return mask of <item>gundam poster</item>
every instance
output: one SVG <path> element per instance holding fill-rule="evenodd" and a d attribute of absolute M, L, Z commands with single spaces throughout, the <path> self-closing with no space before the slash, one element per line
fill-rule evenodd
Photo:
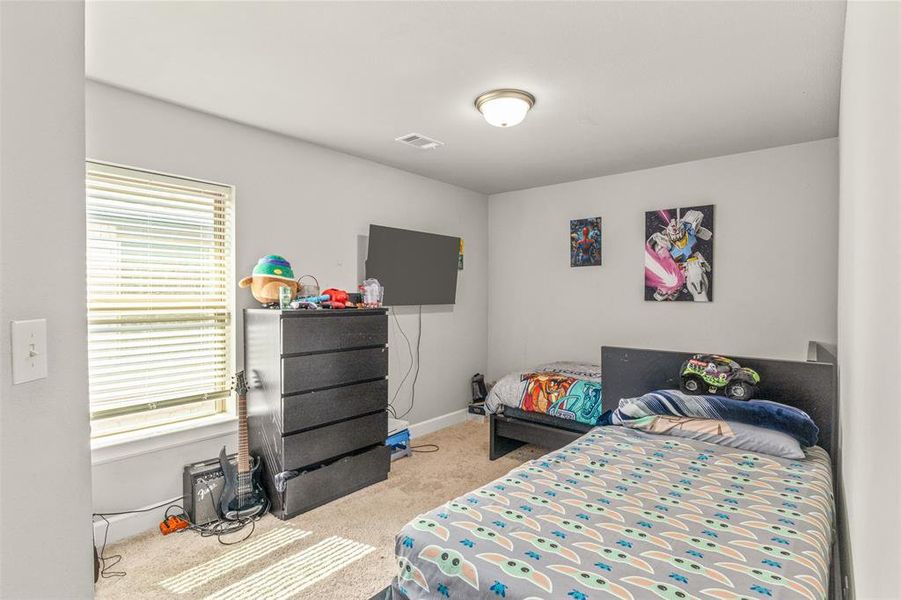
<path fill-rule="evenodd" d="M 570 247 L 571 267 L 592 266 L 598 266 L 602 265 L 601 242 L 601 217 L 570 220 Z"/>
<path fill-rule="evenodd" d="M 645 250 L 645 301 L 683 301 L 704 302 L 713 301 L 713 279 L 714 205 L 646 211 Z"/>

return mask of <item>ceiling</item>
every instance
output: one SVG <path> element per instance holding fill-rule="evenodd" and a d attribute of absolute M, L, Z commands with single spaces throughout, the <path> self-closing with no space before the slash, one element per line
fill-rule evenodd
<path fill-rule="evenodd" d="M 88 77 L 247 124 L 274 131 L 484 193 L 513 190 L 836 136 L 845 2 L 670 2 L 88 2 L 86 17 Z M 534 93 L 538 102 L 523 124 L 511 129 L 496 129 L 483 121 L 472 105 L 477 94 L 497 87 L 518 87 Z M 413 131 L 445 142 L 445 147 L 425 152 L 393 141 Z"/>

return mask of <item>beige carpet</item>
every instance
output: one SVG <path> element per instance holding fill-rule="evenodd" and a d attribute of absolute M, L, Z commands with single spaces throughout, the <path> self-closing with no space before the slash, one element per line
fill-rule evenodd
<path fill-rule="evenodd" d="M 421 453 L 393 462 L 389 479 L 285 522 L 267 516 L 259 522 L 252 538 L 234 547 L 221 546 L 215 538 L 202 538 L 190 531 L 164 537 L 157 532 L 146 533 L 109 547 L 106 555 L 121 554 L 124 560 L 111 570 L 126 570 L 126 577 L 99 580 L 95 594 L 100 599 L 170 598 L 205 598 L 209 596 L 224 599 L 276 597 L 283 598 L 365 600 L 389 584 L 394 571 L 394 537 L 403 525 L 417 515 L 503 475 L 513 467 L 542 453 L 528 445 L 494 462 L 488 460 L 488 425 L 470 421 L 415 440 L 415 444 L 435 443 L 441 447 L 437 453 Z"/>

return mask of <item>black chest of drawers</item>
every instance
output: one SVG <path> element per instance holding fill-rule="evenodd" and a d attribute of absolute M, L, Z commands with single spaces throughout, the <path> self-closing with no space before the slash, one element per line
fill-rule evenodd
<path fill-rule="evenodd" d="M 250 452 L 264 461 L 264 482 L 276 517 L 286 519 L 369 485 L 387 478 L 390 462 L 389 450 L 384 444 L 387 434 L 387 374 L 388 370 L 387 315 L 384 309 L 333 311 L 246 309 L 244 313 L 245 343 L 245 368 L 251 385 L 247 397 Z"/>

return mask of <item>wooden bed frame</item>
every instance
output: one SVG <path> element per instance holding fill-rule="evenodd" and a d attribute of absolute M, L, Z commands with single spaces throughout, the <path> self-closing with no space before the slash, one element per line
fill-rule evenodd
<path fill-rule="evenodd" d="M 853 598 L 853 577 L 848 549 L 843 488 L 841 482 L 838 416 L 838 380 L 834 348 L 817 342 L 810 342 L 807 362 L 732 356 L 739 364 L 755 369 L 761 376 L 758 396 L 798 408 L 809 414 L 820 429 L 818 444 L 828 452 L 832 461 L 835 498 L 835 537 L 833 546 L 829 597 L 836 600 Z M 603 405 L 605 410 L 615 408 L 619 399 L 639 396 L 657 389 L 678 389 L 681 364 L 694 353 L 617 347 L 602 347 Z M 549 418 L 545 415 L 533 416 L 518 410 L 508 411 L 505 407 L 505 415 L 490 415 L 490 431 L 489 458 L 494 460 L 527 443 L 552 450 L 564 447 L 586 432 L 566 420 Z"/>

